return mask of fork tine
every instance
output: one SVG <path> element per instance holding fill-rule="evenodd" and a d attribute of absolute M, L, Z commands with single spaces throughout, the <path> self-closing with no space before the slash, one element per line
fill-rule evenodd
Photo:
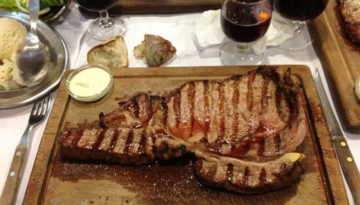
<path fill-rule="evenodd" d="M 48 111 L 49 112 L 51 105 L 50 107 L 52 100 L 51 99 L 51 95 L 50 94 L 46 96 L 48 97 L 45 99 L 47 99 L 46 106 L 45 115 Z"/>
<path fill-rule="evenodd" d="M 40 115 L 41 114 L 43 107 L 44 102 L 43 104 L 43 98 L 38 101 L 38 106 L 37 113 L 35 114 Z"/>
<path fill-rule="evenodd" d="M 38 98 L 35 102 L 33 107 L 31 111 L 31 115 L 35 115 L 38 109 L 39 105 L 39 100 Z"/>
<path fill-rule="evenodd" d="M 50 107 L 50 94 L 48 95 L 44 98 L 44 104 L 43 108 L 45 108 L 41 111 L 43 111 L 42 114 L 45 115 L 49 109 Z"/>
<path fill-rule="evenodd" d="M 45 110 L 46 112 L 46 108 L 43 106 L 47 106 L 46 105 L 44 97 L 41 101 L 40 108 L 38 112 L 40 112 L 37 114 L 41 115 Z"/>
<path fill-rule="evenodd" d="M 32 115 L 45 115 L 47 112 L 50 106 L 49 107 L 50 99 L 50 94 L 49 94 L 44 97 L 36 100 L 32 109 L 31 114 Z"/>

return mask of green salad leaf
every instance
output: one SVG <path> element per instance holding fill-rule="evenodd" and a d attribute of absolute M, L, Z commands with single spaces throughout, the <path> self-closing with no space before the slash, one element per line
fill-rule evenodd
<path fill-rule="evenodd" d="M 18 10 L 18 6 L 17 8 L 15 0 L 0 0 L 0 8 L 6 9 L 7 10 L 14 11 Z"/>
<path fill-rule="evenodd" d="M 63 0 L 40 0 L 40 7 L 43 8 L 54 6 L 60 6 L 64 4 Z M 28 0 L 23 0 L 26 1 Z"/>
<path fill-rule="evenodd" d="M 28 10 L 29 0 L 0 0 L 0 8 L 10 11 L 24 11 Z M 60 6 L 64 4 L 64 0 L 40 0 L 40 10 L 46 9 L 46 8 L 54 6 Z"/>

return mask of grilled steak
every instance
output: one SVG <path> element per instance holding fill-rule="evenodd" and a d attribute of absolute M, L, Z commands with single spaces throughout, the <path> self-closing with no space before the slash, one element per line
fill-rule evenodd
<path fill-rule="evenodd" d="M 156 112 L 160 109 L 162 105 L 165 101 L 165 97 L 155 96 L 150 96 L 146 94 L 138 94 L 133 97 L 129 100 L 124 102 L 119 102 L 119 108 L 105 115 L 102 113 L 99 114 L 100 121 L 99 125 L 103 128 L 114 127 L 138 127 L 140 126 L 145 127 Z"/>
<path fill-rule="evenodd" d="M 199 181 L 205 185 L 212 187 L 222 188 L 244 194 L 257 194 L 279 189 L 287 186 L 297 179 L 302 172 L 302 169 L 297 162 L 302 159 L 303 155 L 299 153 L 288 153 L 283 155 L 275 160 L 264 162 L 259 162 L 245 161 L 233 158 L 225 157 L 210 157 L 206 155 L 195 162 L 194 167 L 194 171 Z"/>
<path fill-rule="evenodd" d="M 340 0 L 340 12 L 343 18 L 344 22 L 344 26 L 346 34 L 348 35 L 351 41 L 355 43 L 360 44 L 360 0 Z"/>
<path fill-rule="evenodd" d="M 189 152 L 185 145 L 173 139 L 163 132 L 153 133 L 150 129 L 138 128 L 128 128 L 120 127 L 118 128 L 112 128 L 104 129 L 98 128 L 82 130 L 75 128 L 66 129 L 59 138 L 61 146 L 61 153 L 62 157 L 84 160 L 94 160 L 107 161 L 112 163 L 125 164 L 134 164 L 136 165 L 152 163 L 156 158 L 165 160 L 166 159 L 180 157 Z"/>
<path fill-rule="evenodd" d="M 100 160 L 122 164 L 146 164 L 158 159 L 163 160 L 182 156 L 188 153 L 193 153 L 197 159 L 194 165 L 194 171 L 199 180 L 206 185 L 220 187 L 245 194 L 259 193 L 281 188 L 288 185 L 300 175 L 301 169 L 298 163 L 303 155 L 292 153 L 303 140 L 308 131 L 304 97 L 297 84 L 292 81 L 290 68 L 283 74 L 274 67 L 263 67 L 242 76 L 234 76 L 221 82 L 213 81 L 193 81 L 186 83 L 172 93 L 167 98 L 142 94 L 136 95 L 127 101 L 119 103 L 119 108 L 107 114 L 101 113 L 99 127 L 86 129 L 67 127 L 59 134 L 58 141 L 60 145 L 60 150 L 63 157 L 85 160 Z"/>
<path fill-rule="evenodd" d="M 214 81 L 199 81 L 186 83 L 168 99 L 164 122 L 166 132 L 175 137 L 180 138 L 192 144 L 197 148 L 201 147 L 206 150 L 210 150 L 220 155 L 241 158 L 256 158 L 264 156 L 274 156 L 295 150 L 302 141 L 307 131 L 307 121 L 303 96 L 291 79 L 290 70 L 280 77 L 276 70 L 264 67 L 260 67 L 255 71 L 243 76 L 236 76 L 219 83 Z"/>

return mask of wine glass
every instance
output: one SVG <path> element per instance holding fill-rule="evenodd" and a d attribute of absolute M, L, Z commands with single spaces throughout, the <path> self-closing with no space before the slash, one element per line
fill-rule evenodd
<path fill-rule="evenodd" d="M 292 21 L 295 26 L 294 36 L 285 41 L 281 45 L 280 43 L 280 48 L 291 51 L 296 51 L 304 49 L 312 43 L 312 38 L 304 38 L 303 31 L 307 24 L 307 21 L 314 19 L 322 13 L 325 9 L 328 3 L 328 0 L 273 0 L 273 6 L 276 12 L 277 12 L 283 17 Z"/>
<path fill-rule="evenodd" d="M 121 35 L 125 33 L 127 26 L 123 19 L 116 17 L 110 17 L 107 10 L 116 4 L 117 0 L 75 0 L 78 4 L 80 6 L 85 9 L 89 11 L 95 12 L 99 12 L 100 17 L 91 22 L 90 27 L 89 25 L 88 31 L 89 35 L 94 39 L 102 41 L 110 39 L 118 35 Z"/>
<path fill-rule="evenodd" d="M 272 5 L 271 0 L 223 0 L 221 10 L 221 26 L 224 33 L 227 37 L 233 40 L 223 45 L 223 46 L 220 50 L 220 58 L 222 63 L 226 65 L 254 65 L 259 64 L 262 62 L 264 54 L 255 54 L 250 46 L 264 35 L 265 35 L 270 25 L 272 13 Z"/>

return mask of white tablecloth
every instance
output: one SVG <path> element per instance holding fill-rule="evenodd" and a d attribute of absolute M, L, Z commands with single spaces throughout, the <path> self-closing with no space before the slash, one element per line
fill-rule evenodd
<path fill-rule="evenodd" d="M 177 49 L 177 54 L 176 59 L 166 66 L 172 67 L 185 66 L 212 66 L 221 65 L 219 57 L 216 52 L 199 52 L 194 45 L 192 38 L 196 22 L 201 18 L 201 13 L 194 13 L 190 14 L 164 15 L 139 15 L 123 16 L 128 26 L 124 38 L 128 48 L 129 54 L 129 67 L 145 67 L 145 64 L 140 60 L 135 59 L 132 53 L 133 48 L 142 41 L 145 33 L 160 35 L 172 42 Z M 0 160 L 1 164 L 0 173 L 0 193 L 2 192 L 15 148 L 23 133 L 27 125 L 28 119 L 32 104 L 15 108 L 0 110 Z M 85 35 L 86 44 L 79 47 L 81 39 L 84 35 L 91 19 L 85 19 L 79 12 L 75 6 L 71 4 L 68 10 L 57 21 L 50 23 L 59 33 L 66 42 L 70 55 L 70 68 L 76 68 L 86 63 L 85 58 L 88 47 L 98 42 L 91 40 Z M 319 67 L 321 76 L 324 80 L 324 75 L 322 70 L 322 66 L 312 46 L 306 49 L 298 52 L 289 52 L 276 48 L 269 48 L 266 52 L 263 64 L 304 64 L 309 66 L 313 70 Z M 42 135 L 46 125 L 47 119 L 33 130 L 32 134 L 33 136 L 25 169 L 17 199 L 17 205 L 22 203 L 25 192 Z M 345 135 L 359 169 L 360 167 L 360 135 L 345 133 Z M 353 204 L 351 196 L 348 191 L 350 204 Z M 330 97 L 329 91 L 327 89 L 328 97 Z M 57 95 L 53 93 L 53 98 Z M 305 34 L 309 34 L 306 30 Z"/>

